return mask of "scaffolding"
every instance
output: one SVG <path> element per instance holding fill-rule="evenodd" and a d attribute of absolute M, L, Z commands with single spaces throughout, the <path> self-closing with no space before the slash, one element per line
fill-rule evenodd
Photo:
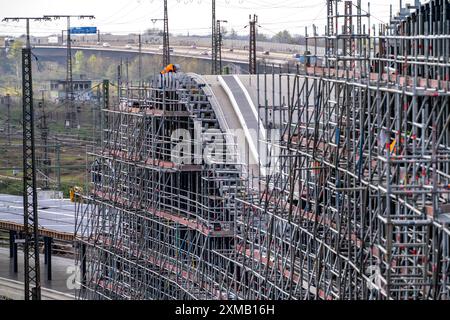
<path fill-rule="evenodd" d="M 259 165 L 258 173 L 248 174 L 221 127 L 207 95 L 198 81 L 187 75 L 157 76 L 148 86 L 123 88 L 121 104 L 104 109 L 104 127 L 101 147 L 91 155 L 94 160 L 91 169 L 92 190 L 77 207 L 79 256 L 83 271 L 81 297 L 95 299 L 321 299 L 328 300 L 343 299 L 448 300 L 450 287 L 450 108 L 449 104 L 450 4 L 445 0 L 436 0 L 404 8 L 387 24 L 372 27 L 370 9 L 363 10 L 360 2 L 327 0 L 327 26 L 323 36 L 306 34 L 305 72 L 261 74 L 249 76 L 257 82 L 258 118 L 268 133 L 259 131 L 260 157 L 271 160 Z M 186 150 L 208 150 L 208 141 L 222 141 L 219 153 L 213 148 L 210 161 Z M 195 138 L 190 141 L 171 134 L 183 128 Z M 325 44 L 325 49 L 316 46 L 321 42 Z M 201 127 L 199 138 L 194 134 Z M 181 141 L 185 148 L 176 148 Z"/>
<path fill-rule="evenodd" d="M 434 1 L 408 9 L 413 11 L 400 17 L 393 18 L 389 26 L 381 25 L 378 35 L 372 36 L 365 30 L 370 24 L 370 12 L 361 10 L 360 3 L 328 1 L 328 26 L 324 37 L 309 37 L 307 41 L 322 39 L 326 43 L 325 56 L 319 58 L 316 46 L 308 56 L 314 63 L 308 66 L 304 75 L 279 74 L 279 78 L 290 78 L 294 89 L 288 97 L 287 105 L 260 106 L 260 113 L 267 113 L 267 109 L 280 113 L 279 131 L 282 138 L 278 143 L 263 141 L 270 147 L 264 152 L 278 148 L 282 155 L 273 158 L 277 168 L 259 181 L 262 190 L 247 190 L 247 197 L 237 199 L 237 242 L 235 252 L 223 251 L 218 254 L 228 267 L 226 285 L 237 283 L 236 296 L 248 299 L 448 299 L 450 197 L 449 179 L 450 117 L 448 82 L 448 1 Z"/>
<path fill-rule="evenodd" d="M 81 251 L 80 261 L 88 261 L 83 277 L 84 289 L 81 297 L 91 299 L 215 299 L 214 279 L 208 276 L 207 270 L 212 262 L 211 252 L 216 249 L 223 250 L 230 249 L 234 233 L 234 210 L 230 198 L 239 188 L 241 168 L 236 161 L 238 155 L 221 130 L 210 103 L 201 86 L 187 75 L 170 74 L 157 77 L 148 86 L 121 88 L 121 103 L 104 109 L 102 146 L 91 154 L 94 160 L 90 170 L 92 185 L 91 193 L 77 206 L 78 232 Z"/>

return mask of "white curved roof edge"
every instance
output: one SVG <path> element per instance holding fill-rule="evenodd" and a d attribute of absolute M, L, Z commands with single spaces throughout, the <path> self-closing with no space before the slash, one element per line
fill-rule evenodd
<path fill-rule="evenodd" d="M 230 100 L 234 110 L 238 118 L 243 129 L 248 142 L 249 148 L 255 160 L 261 165 L 260 157 L 257 150 L 257 145 L 256 145 L 246 124 L 244 117 L 241 112 L 233 93 L 226 83 L 222 76 L 218 76 L 219 81 L 222 87 L 225 91 Z M 261 166 L 261 174 L 265 176 L 266 174 L 265 166 Z M 248 92 L 244 89 L 244 93 L 248 96 Z"/>
<path fill-rule="evenodd" d="M 228 146 L 234 146 L 234 154 L 236 154 L 237 159 L 236 159 L 239 164 L 244 164 L 237 149 L 238 148 L 234 139 L 235 135 L 231 131 L 223 113 L 223 111 L 212 89 L 205 79 L 201 75 L 194 73 L 187 73 L 187 75 L 195 79 L 200 83 L 204 85 L 203 89 L 208 96 L 209 94 L 209 100 L 219 122 L 220 127 L 225 133 L 225 139 Z"/>
<path fill-rule="evenodd" d="M 266 131 L 259 117 L 257 108 L 253 102 L 247 89 L 243 84 L 239 77 L 237 75 L 233 75 L 236 81 L 241 88 L 250 106 L 255 117 L 259 124 L 259 128 L 262 136 L 265 139 L 267 136 Z"/>

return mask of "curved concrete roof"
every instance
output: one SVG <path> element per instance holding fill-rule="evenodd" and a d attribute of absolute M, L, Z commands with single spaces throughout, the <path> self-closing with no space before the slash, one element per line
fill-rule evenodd
<path fill-rule="evenodd" d="M 260 151 L 267 147 L 263 143 L 258 144 L 258 134 L 261 138 L 272 137 L 273 133 L 268 132 L 269 129 L 275 129 L 275 127 L 266 128 L 267 124 L 279 123 L 282 118 L 287 120 L 287 110 L 280 110 L 279 106 L 287 106 L 289 98 L 292 94 L 295 84 L 293 75 L 273 75 L 243 75 L 201 76 L 202 82 L 206 83 L 206 92 L 218 106 L 220 110 L 218 117 L 223 117 L 222 121 L 227 124 L 221 126 L 224 131 L 228 131 L 234 138 L 237 144 L 241 161 L 248 166 L 248 170 L 255 175 L 258 169 L 258 162 L 267 164 L 269 160 L 265 158 L 265 152 Z M 265 176 L 265 169 L 262 165 L 261 174 Z"/>

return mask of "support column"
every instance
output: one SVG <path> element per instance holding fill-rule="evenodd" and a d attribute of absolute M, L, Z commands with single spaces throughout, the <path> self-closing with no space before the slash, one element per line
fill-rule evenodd
<path fill-rule="evenodd" d="M 15 237 L 16 232 L 14 231 L 9 231 L 9 257 L 12 258 L 14 257 L 14 243 L 16 236 Z"/>
<path fill-rule="evenodd" d="M 52 280 L 52 238 L 48 237 L 45 237 L 44 239 L 45 263 L 47 266 L 47 280 L 50 281 Z"/>
<path fill-rule="evenodd" d="M 44 264 L 47 265 L 48 259 L 48 250 L 47 241 L 47 237 L 44 237 Z"/>
<path fill-rule="evenodd" d="M 81 244 L 81 281 L 83 286 L 87 285 L 86 284 L 86 244 L 82 243 L 84 244 Z"/>
<path fill-rule="evenodd" d="M 13 269 L 14 273 L 18 274 L 18 246 L 16 240 L 18 238 L 15 232 L 13 239 Z"/>

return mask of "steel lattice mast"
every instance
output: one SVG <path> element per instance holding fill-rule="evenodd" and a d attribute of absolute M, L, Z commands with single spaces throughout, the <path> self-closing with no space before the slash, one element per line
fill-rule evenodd
<path fill-rule="evenodd" d="M 2 21 L 15 21 L 26 20 L 26 47 L 22 49 L 22 88 L 23 116 L 22 120 L 23 130 L 23 195 L 24 217 L 24 292 L 25 300 L 41 300 L 41 294 L 40 272 L 39 249 L 38 216 L 36 169 L 34 130 L 33 86 L 32 83 L 32 56 L 30 40 L 30 20 L 37 21 L 50 20 L 46 18 L 26 17 L 17 17 L 13 18 L 6 18 Z"/>
<path fill-rule="evenodd" d="M 211 74 L 217 74 L 218 55 L 217 54 L 217 43 L 216 36 L 217 38 L 216 27 L 216 1 L 212 0 L 212 17 L 211 38 Z"/>
<path fill-rule="evenodd" d="M 164 20 L 163 41 L 163 66 L 165 66 L 169 65 L 171 60 L 170 57 L 170 46 L 169 35 L 168 14 L 168 9 L 167 0 L 164 0 Z"/>
<path fill-rule="evenodd" d="M 250 28 L 249 52 L 249 73 L 252 74 L 256 74 L 257 72 L 257 67 L 256 46 L 256 29 L 258 21 L 258 16 L 254 15 L 252 20 L 252 16 L 250 16 L 250 20 L 249 24 Z"/>
<path fill-rule="evenodd" d="M 225 20 L 217 20 L 217 24 L 216 35 L 215 42 L 216 40 L 215 49 L 217 54 L 216 69 L 215 75 L 216 74 L 222 74 L 222 46 L 223 42 L 222 35 L 222 28 L 221 23 L 226 23 L 229 21 Z"/>

